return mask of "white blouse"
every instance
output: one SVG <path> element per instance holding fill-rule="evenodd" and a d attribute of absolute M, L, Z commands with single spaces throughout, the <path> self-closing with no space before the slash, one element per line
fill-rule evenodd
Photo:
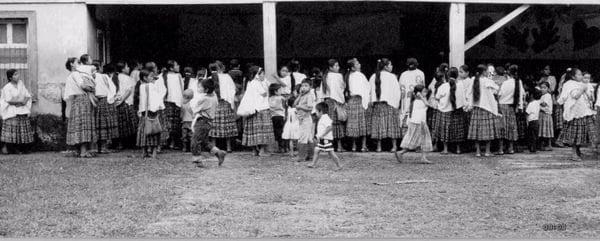
<path fill-rule="evenodd" d="M 167 96 L 165 101 L 170 102 L 175 104 L 176 106 L 181 107 L 183 102 L 183 79 L 179 73 L 168 73 L 167 76 L 166 85 L 168 89 Z M 160 76 L 163 77 L 162 73 Z"/>
<path fill-rule="evenodd" d="M 250 103 L 256 103 L 254 108 L 258 111 L 266 110 L 270 108 L 268 98 L 268 85 L 269 81 L 265 80 L 261 81 L 255 79 L 249 82 L 245 93 L 244 94 L 246 98 L 252 98 Z"/>
<path fill-rule="evenodd" d="M 410 116 L 409 122 L 417 124 L 426 123 L 426 120 L 427 106 L 423 101 L 419 99 L 415 99 L 413 103 L 412 112 Z"/>
<path fill-rule="evenodd" d="M 481 77 L 479 80 L 480 84 L 479 83 L 480 89 L 480 98 L 478 102 L 473 102 L 473 106 L 481 108 L 490 112 L 495 115 L 499 116 L 498 107 L 498 103 L 493 95 L 498 92 L 499 86 L 495 84 L 495 82 L 489 78 L 485 77 Z M 468 94 L 472 99 L 473 93 L 473 87 L 468 90 Z"/>
<path fill-rule="evenodd" d="M 118 73 L 119 86 L 119 90 L 117 94 L 120 96 L 125 96 L 126 94 L 130 94 L 129 95 L 123 102 L 129 105 L 133 105 L 134 91 L 135 86 L 136 84 L 128 75 L 121 73 L 119 75 Z"/>
<path fill-rule="evenodd" d="M 96 81 L 95 95 L 98 97 L 106 97 L 109 104 L 113 104 L 115 100 L 116 91 L 116 87 L 113 82 L 108 75 L 104 74 L 98 74 L 100 73 L 96 74 L 95 83 Z"/>
<path fill-rule="evenodd" d="M 516 81 L 512 78 L 508 78 L 508 79 L 504 81 L 501 85 L 498 93 L 499 97 L 499 104 L 510 105 L 514 104 L 514 99 L 515 85 Z M 520 91 L 519 94 L 520 94 L 519 98 L 518 109 L 524 109 L 524 105 L 525 93 L 522 83 L 521 81 L 519 87 Z"/>
<path fill-rule="evenodd" d="M 362 105 L 365 110 L 368 108 L 369 103 L 371 99 L 370 92 L 370 87 L 369 82 L 366 77 L 362 72 L 353 72 L 349 74 L 348 79 L 349 90 L 351 97 L 356 95 L 361 96 L 362 101 Z"/>
<path fill-rule="evenodd" d="M 342 74 L 339 73 L 329 72 L 326 77 L 327 85 L 328 88 L 326 93 L 324 93 L 324 98 L 330 98 L 335 100 L 340 103 L 345 103 L 345 99 L 344 95 L 345 85 Z M 323 86 L 321 83 L 321 90 L 323 90 Z"/>
<path fill-rule="evenodd" d="M 398 109 L 400 106 L 400 85 L 395 74 L 386 71 L 382 71 L 380 75 L 381 83 L 380 87 L 381 93 L 379 100 L 377 99 L 375 82 L 376 74 L 373 74 L 369 80 L 371 88 L 370 87 L 371 98 L 371 102 L 383 101 L 394 108 Z"/>
<path fill-rule="evenodd" d="M 543 95 L 540 100 L 540 103 L 546 103 L 547 106 L 545 107 L 541 107 L 541 110 L 545 112 L 547 114 L 552 114 L 553 110 L 553 102 L 552 97 L 550 93 L 547 93 Z"/>
<path fill-rule="evenodd" d="M 415 86 L 419 84 L 424 85 L 425 83 L 425 76 L 423 72 L 418 69 L 413 70 L 407 70 L 402 73 L 399 79 L 399 84 L 401 92 L 402 97 L 401 112 L 404 116 L 407 116 L 410 109 L 410 103 L 413 90 Z"/>
<path fill-rule="evenodd" d="M 465 96 L 466 91 L 465 82 L 462 80 L 457 80 L 456 83 L 456 88 L 455 92 L 456 106 L 457 109 L 464 108 L 462 107 L 466 106 L 466 94 Z"/>
<path fill-rule="evenodd" d="M 578 82 L 573 80 L 569 80 L 564 84 L 561 92 L 557 102 L 564 105 L 563 114 L 565 121 L 570 121 L 574 119 L 582 118 L 588 116 L 596 114 L 591 108 L 590 103 L 591 103 L 590 99 L 586 93 L 585 89 L 587 88 L 586 84 Z M 574 95 L 582 89 L 584 93 L 580 97 L 576 99 Z"/>
<path fill-rule="evenodd" d="M 235 109 L 235 98 L 236 88 L 235 84 L 233 80 L 229 74 L 219 73 L 218 76 L 218 82 L 220 94 L 220 98 L 230 103 L 232 109 Z"/>
<path fill-rule="evenodd" d="M 63 95 L 63 100 L 67 100 L 72 96 L 80 95 L 84 95 L 85 93 L 81 87 L 83 83 L 82 73 L 76 71 L 72 71 L 69 75 L 66 80 Z"/>
<path fill-rule="evenodd" d="M 599 108 L 600 108 L 600 86 L 598 86 L 599 89 L 597 90 L 596 103 L 595 105 Z"/>
<path fill-rule="evenodd" d="M 20 79 L 16 85 L 11 83 L 7 83 L 2 89 L 0 97 L 0 113 L 2 120 L 6 120 L 17 116 L 18 115 L 29 115 L 30 113 L 32 103 L 31 96 L 30 92 L 26 88 L 22 81 Z M 27 97 L 28 99 L 24 106 L 16 107 L 18 106 L 8 104 L 8 102 L 15 101 L 24 101 Z"/>
<path fill-rule="evenodd" d="M 450 101 L 450 84 L 446 82 L 439 86 L 436 94 L 435 95 L 435 99 L 437 99 L 438 105 L 438 109 L 442 112 L 448 112 L 453 111 L 452 105 Z"/>
<path fill-rule="evenodd" d="M 141 114 L 147 110 L 152 112 L 156 112 L 162 109 L 162 105 L 164 94 L 161 89 L 158 82 L 154 82 L 152 83 L 143 83 L 140 85 L 139 96 L 139 100 L 138 113 Z"/>

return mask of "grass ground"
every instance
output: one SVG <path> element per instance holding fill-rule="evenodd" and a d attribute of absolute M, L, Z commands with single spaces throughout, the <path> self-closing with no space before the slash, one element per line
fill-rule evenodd
<path fill-rule="evenodd" d="M 305 168 L 306 163 L 294 163 L 282 155 L 259 160 L 248 153 L 236 153 L 229 156 L 223 167 L 217 168 L 215 159 L 209 163 L 209 169 L 197 169 L 189 159 L 189 154 L 163 153 L 160 160 L 143 160 L 133 156 L 134 152 L 111 154 L 88 160 L 66 158 L 60 153 L 41 153 L 19 156 L 0 156 L 0 237 L 109 237 L 113 238 L 154 237 L 303 237 L 312 238 L 329 237 L 498 238 L 600 238 L 600 161 L 589 152 L 584 162 L 569 162 L 567 149 L 532 154 L 521 154 L 483 159 L 469 155 L 429 156 L 434 165 L 395 162 L 391 153 L 340 154 L 345 169 L 336 173 L 325 155 L 316 170 Z M 565 224 L 566 230 L 544 231 L 544 224 Z M 420 183 L 401 183 L 407 180 L 426 180 Z M 408 161 L 419 157 L 413 153 L 406 156 Z"/>

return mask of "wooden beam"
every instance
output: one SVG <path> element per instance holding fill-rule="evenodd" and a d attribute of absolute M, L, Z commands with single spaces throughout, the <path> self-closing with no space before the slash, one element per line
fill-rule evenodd
<path fill-rule="evenodd" d="M 451 3 L 450 7 L 449 20 L 449 45 L 450 49 L 449 56 L 449 62 L 450 66 L 458 67 L 464 64 L 465 54 L 465 28 L 466 8 L 464 3 Z"/>
<path fill-rule="evenodd" d="M 465 51 L 469 49 L 503 26 L 518 16 L 525 11 L 531 6 L 529 5 L 522 5 L 492 25 L 469 41 L 465 44 Z"/>
<path fill-rule="evenodd" d="M 487 4 L 541 4 L 564 5 L 600 5 L 600 1 L 596 0 L 511 0 L 0 0 L 0 4 L 7 3 L 26 4 L 35 3 L 47 4 L 50 3 L 84 3 L 98 5 L 116 5 L 127 4 L 150 5 L 163 5 L 188 4 L 192 5 L 213 4 L 223 5 L 224 4 L 260 4 L 266 1 L 281 2 L 400 2 L 423 3 L 448 3 Z"/>
<path fill-rule="evenodd" d="M 277 73 L 277 47 L 276 16 L 276 2 L 265 2 L 262 4 L 263 10 L 263 38 L 264 60 L 264 67 L 266 76 L 270 76 Z"/>

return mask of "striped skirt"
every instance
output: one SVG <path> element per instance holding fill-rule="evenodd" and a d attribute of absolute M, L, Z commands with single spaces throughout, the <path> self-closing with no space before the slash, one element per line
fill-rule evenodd
<path fill-rule="evenodd" d="M 468 139 L 478 141 L 489 141 L 501 138 L 502 125 L 502 121 L 500 117 L 495 115 L 490 112 L 479 107 L 474 107 L 471 113 L 471 117 L 469 123 Z"/>
<path fill-rule="evenodd" d="M 137 131 L 138 118 L 132 107 L 126 103 L 122 103 L 121 105 L 117 106 L 118 120 L 118 125 L 119 137 L 122 138 L 131 137 L 136 135 Z"/>
<path fill-rule="evenodd" d="M 104 141 L 114 139 L 119 137 L 119 124 L 117 112 L 117 108 L 112 104 L 108 104 L 106 96 L 98 99 L 96 110 L 96 115 L 97 131 L 98 139 Z"/>
<path fill-rule="evenodd" d="M 373 104 L 370 120 L 370 126 L 371 124 L 370 133 L 372 138 L 380 140 L 380 139 L 391 138 L 395 139 L 402 138 L 402 130 L 400 124 L 400 117 L 399 110 L 391 106 L 384 102 L 378 102 Z"/>
<path fill-rule="evenodd" d="M 527 133 L 528 127 L 527 129 L 528 124 L 527 119 L 527 113 L 523 111 L 524 112 L 520 112 L 516 113 L 516 117 L 517 125 L 518 136 L 519 140 L 526 140 L 527 138 Z"/>
<path fill-rule="evenodd" d="M 594 121 L 594 117 L 592 115 L 588 116 L 571 120 L 564 123 L 563 128 L 559 136 L 557 141 L 566 144 L 580 146 L 584 146 L 590 144 L 597 143 L 597 136 L 598 132 L 595 125 Z"/>
<path fill-rule="evenodd" d="M 271 113 L 269 109 L 263 110 L 253 115 L 244 118 L 244 132 L 242 138 L 242 145 L 246 146 L 250 146 L 267 145 L 275 140 L 274 132 L 271 117 Z"/>
<path fill-rule="evenodd" d="M 436 126 L 433 128 L 429 128 L 435 130 L 432 132 L 432 136 L 435 132 L 435 137 L 431 138 L 442 142 L 450 142 L 452 139 L 451 132 L 452 116 L 452 111 L 446 112 L 442 112 L 438 110 L 436 116 Z"/>
<path fill-rule="evenodd" d="M 209 133 L 209 137 L 219 138 L 223 138 L 236 137 L 238 134 L 238 129 L 236 121 L 236 116 L 229 102 L 222 100 L 219 100 L 214 119 L 212 121 L 212 128 Z"/>
<path fill-rule="evenodd" d="M 181 108 L 179 107 L 175 104 L 171 102 L 165 102 L 164 119 L 165 120 L 164 127 L 169 134 L 169 138 L 177 138 L 178 135 L 180 135 L 181 129 L 181 121 L 182 123 L 181 114 Z"/>
<path fill-rule="evenodd" d="M 160 136 L 160 145 L 162 146 L 166 146 L 170 135 L 169 131 L 165 128 L 166 122 L 165 112 L 164 110 L 160 110 L 157 112 L 159 116 L 159 123 L 160 121 L 162 128 L 163 126 L 163 131 Z"/>
<path fill-rule="evenodd" d="M 352 96 L 348 102 L 347 109 L 348 119 L 346 123 L 346 133 L 348 137 L 360 137 L 368 135 L 367 112 L 362 105 L 362 96 Z"/>
<path fill-rule="evenodd" d="M 539 128 L 538 137 L 547 138 L 553 138 L 554 136 L 554 128 L 553 124 L 552 115 L 546 113 L 542 111 L 539 116 Z"/>
<path fill-rule="evenodd" d="M 31 124 L 30 118 L 26 115 L 18 115 L 3 121 L 2 129 L 1 133 L 0 140 L 5 143 L 18 144 L 26 144 L 34 142 L 34 130 Z"/>
<path fill-rule="evenodd" d="M 338 139 L 343 138 L 346 136 L 346 123 L 338 120 L 338 116 L 336 110 L 336 106 L 342 104 L 330 98 L 326 98 L 324 102 L 328 105 L 328 114 L 333 122 L 332 127 L 333 135 L 334 139 Z M 348 115 L 349 119 L 350 115 Z"/>
<path fill-rule="evenodd" d="M 451 112 L 451 122 L 448 128 L 449 130 L 450 140 L 447 142 L 453 143 L 464 142 L 466 139 L 468 128 L 468 121 L 469 117 L 467 113 L 461 108 Z"/>
<path fill-rule="evenodd" d="M 67 145 L 77 145 L 85 143 L 89 143 L 97 141 L 96 129 L 95 112 L 90 100 L 87 95 L 78 95 L 72 97 L 69 116 L 67 123 L 67 128 L 66 141 Z"/>
<path fill-rule="evenodd" d="M 428 107 L 426 116 L 427 120 L 427 124 L 430 130 L 432 140 L 437 143 L 437 136 L 438 138 L 437 129 L 439 118 L 439 116 L 441 112 L 437 109 L 433 108 L 429 108 Z"/>
<path fill-rule="evenodd" d="M 145 125 L 145 121 L 143 121 L 143 117 L 142 117 L 139 122 L 137 130 L 136 143 L 137 147 L 156 147 L 160 145 L 161 143 L 161 134 L 147 135 L 144 132 Z M 148 112 L 148 117 L 153 118 L 157 117 L 158 113 L 159 112 Z"/>
<path fill-rule="evenodd" d="M 518 131 L 517 124 L 516 116 L 514 108 L 509 105 L 504 104 L 500 104 L 498 109 L 501 115 L 502 127 L 500 138 L 505 139 L 509 141 L 517 141 L 519 137 Z"/>
<path fill-rule="evenodd" d="M 563 105 L 560 105 L 557 104 L 553 105 L 553 122 L 555 130 L 559 130 L 563 129 L 564 122 L 563 111 Z"/>

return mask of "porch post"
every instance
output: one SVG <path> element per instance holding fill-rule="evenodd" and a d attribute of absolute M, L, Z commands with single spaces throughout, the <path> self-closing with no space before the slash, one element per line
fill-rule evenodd
<path fill-rule="evenodd" d="M 277 45 L 276 41 L 277 37 L 276 32 L 276 3 L 274 2 L 265 1 L 262 5 L 263 9 L 263 38 L 264 60 L 264 67 L 266 76 L 270 76 L 277 72 Z"/>
<path fill-rule="evenodd" d="M 449 20 L 449 45 L 450 49 L 449 54 L 449 65 L 453 67 L 458 67 L 464 64 L 465 56 L 465 22 L 466 12 L 465 3 L 451 3 L 450 7 Z"/>

